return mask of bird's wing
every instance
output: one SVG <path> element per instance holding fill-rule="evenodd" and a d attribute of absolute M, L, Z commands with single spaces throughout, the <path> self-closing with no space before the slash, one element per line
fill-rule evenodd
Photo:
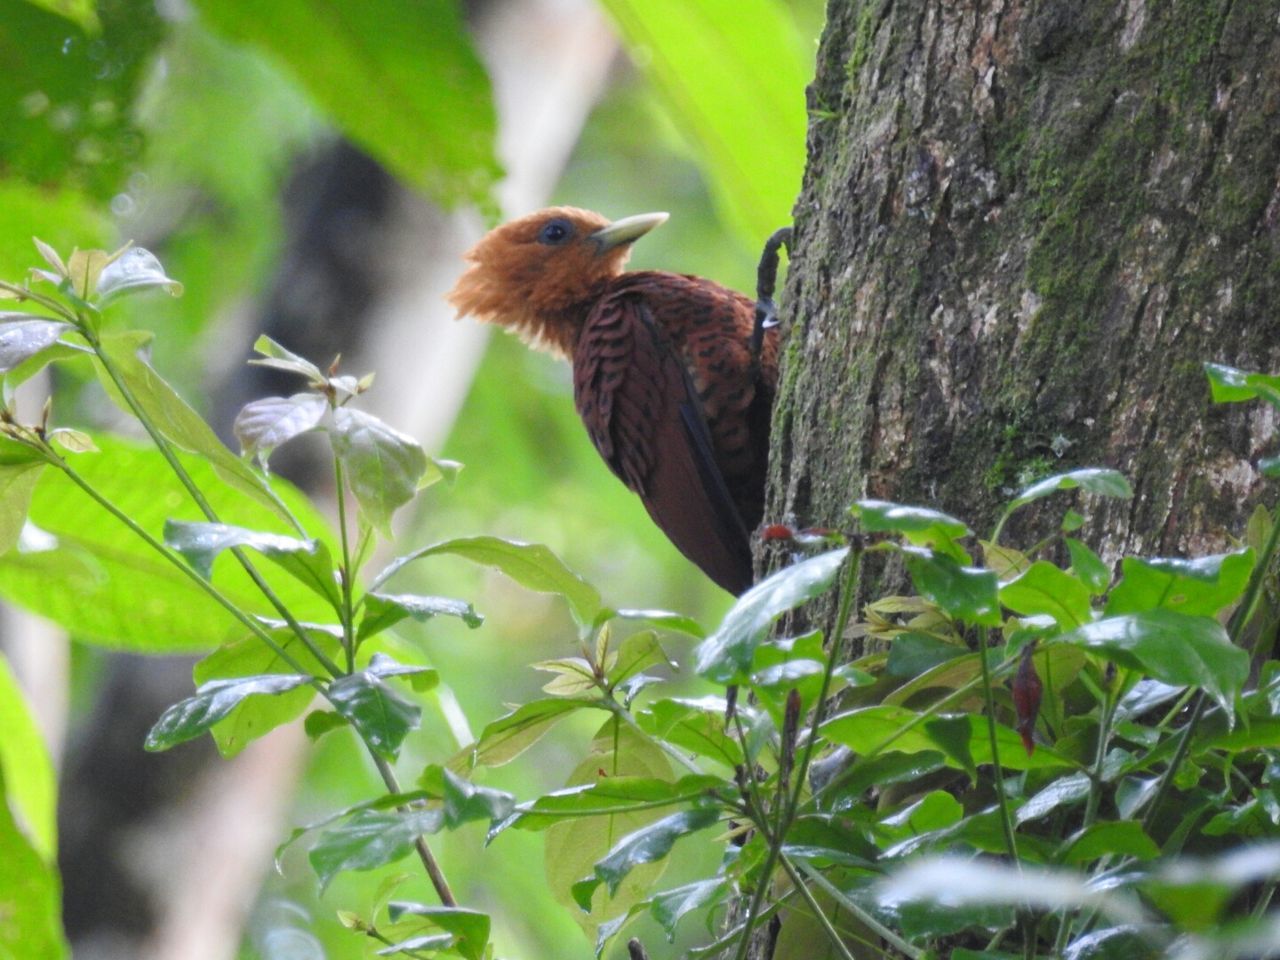
<path fill-rule="evenodd" d="M 715 459 L 712 444 L 699 400 L 683 362 L 655 322 L 642 296 L 607 296 L 591 312 L 574 351 L 574 381 L 576 406 L 598 451 L 616 475 L 641 498 L 653 520 L 686 556 L 728 592 L 739 594 L 752 584 L 750 539 Z"/>

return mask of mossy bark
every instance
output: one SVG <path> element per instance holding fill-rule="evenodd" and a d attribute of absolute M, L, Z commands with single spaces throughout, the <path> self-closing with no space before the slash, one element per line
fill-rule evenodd
<path fill-rule="evenodd" d="M 832 0 L 810 96 L 809 166 L 795 215 L 796 241 L 783 305 L 788 334 L 774 425 L 768 516 L 807 526 L 848 526 L 846 506 L 864 496 L 930 505 L 953 513 L 985 532 L 1015 489 L 1044 475 L 1083 465 L 1115 466 L 1131 478 L 1134 500 L 1090 502 L 1084 536 L 1112 558 L 1120 552 L 1173 555 L 1209 553 L 1242 532 L 1252 506 L 1269 496 L 1253 463 L 1277 447 L 1275 413 L 1262 405 L 1211 408 L 1202 361 L 1280 371 L 1280 4 L 1272 0 L 1082 0 L 1070 3 L 1011 0 Z M 1011 542 L 1023 542 L 1062 515 L 1060 502 L 1011 530 Z"/>

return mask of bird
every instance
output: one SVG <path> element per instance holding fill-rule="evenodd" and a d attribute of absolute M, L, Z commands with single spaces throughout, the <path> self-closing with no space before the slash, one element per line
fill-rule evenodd
<path fill-rule="evenodd" d="M 595 447 L 612 472 L 640 498 L 653 521 L 688 559 L 727 592 L 741 596 L 752 584 L 751 534 L 762 519 L 770 421 L 777 383 L 778 334 L 771 296 L 782 232 L 774 236 L 767 290 L 756 300 L 702 277 L 659 271 L 624 271 L 633 243 L 667 220 L 667 213 L 647 213 L 611 221 L 594 211 L 562 205 L 534 212 L 493 229 L 465 254 L 466 268 L 446 298 L 459 315 L 502 326 L 532 346 L 567 359 L 572 365 L 575 406 Z"/>

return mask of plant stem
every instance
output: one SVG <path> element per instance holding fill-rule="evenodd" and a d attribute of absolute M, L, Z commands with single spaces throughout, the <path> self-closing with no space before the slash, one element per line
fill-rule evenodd
<path fill-rule="evenodd" d="M 785 810 L 781 811 L 769 843 L 769 852 L 758 883 L 753 893 L 749 907 L 737 960 L 744 960 L 761 903 L 769 885 L 787 833 L 796 815 L 808 768 L 814 750 L 831 681 L 852 610 L 862 553 L 860 547 L 853 545 L 845 562 L 846 566 L 835 630 L 825 662 L 823 679 L 815 705 L 808 739 L 793 772 L 795 779 L 791 796 Z M 760 807 L 757 824 L 767 836 L 767 812 Z M 802 892 L 808 897 L 808 892 L 801 883 Z M 826 919 L 819 910 L 822 921 L 826 923 Z"/>
<path fill-rule="evenodd" d="M 829 941 L 844 960 L 855 960 L 842 938 L 818 903 L 802 877 L 786 856 L 781 854 L 780 861 L 783 868 L 814 913 Z M 854 914 L 861 920 L 865 912 L 859 911 Z M 911 955 L 917 958 L 921 955 L 917 952 Z M 842 905 L 846 905 L 848 901 L 841 899 Z"/>
<path fill-rule="evenodd" d="M 999 755 L 991 672 L 988 660 L 988 629 L 984 626 L 979 628 L 979 652 L 982 684 L 992 760 L 993 772 L 999 810 L 1008 853 L 1013 862 L 1020 867 L 1014 830 L 1004 785 L 1003 771 Z"/>
<path fill-rule="evenodd" d="M 298 673 L 310 675 L 311 671 L 305 667 L 283 647 L 279 645 L 261 625 L 183 561 L 180 557 L 159 541 L 90 484 L 62 458 L 55 455 L 51 462 L 101 507 L 121 522 L 182 573 L 271 649 L 273 653 Z M 313 685 L 322 690 L 322 685 L 313 677 Z"/>
<path fill-rule="evenodd" d="M 1113 687 L 1117 685 L 1114 681 L 1104 689 L 1104 699 L 1098 734 L 1098 742 L 1096 751 L 1093 775 L 1090 779 L 1090 790 L 1087 800 L 1081 830 L 1088 829 L 1094 822 L 1100 802 L 1103 780 L 1103 768 L 1117 700 L 1113 692 Z"/>
<path fill-rule="evenodd" d="M 352 583 L 354 576 L 352 565 L 347 526 L 345 480 L 342 462 L 335 452 L 334 457 L 335 488 L 341 548 L 341 559 L 340 574 L 341 578 L 343 645 L 346 656 L 347 673 L 354 673 L 355 635 L 353 627 L 354 611 L 352 596 Z"/>
<path fill-rule="evenodd" d="M 926 953 L 908 943 L 849 898 L 846 894 L 824 877 L 820 871 L 805 863 L 792 864 L 789 858 L 784 855 L 782 859 L 783 865 L 798 887 L 803 887 L 802 879 L 796 874 L 798 870 L 820 887 L 843 908 L 895 948 L 914 960 L 922 960 Z"/>
<path fill-rule="evenodd" d="M 455 907 L 457 902 L 439 865 L 423 836 L 419 835 L 414 842 L 415 848 L 441 903 L 448 907 Z M 390 764 L 370 748 L 370 753 L 389 793 L 398 794 L 402 793 L 400 785 Z M 400 812 L 406 813 L 411 809 L 407 806 L 400 806 Z"/>
<path fill-rule="evenodd" d="M 692 773 L 698 775 L 706 773 L 681 752 L 666 741 L 653 737 L 641 728 L 627 709 L 620 704 L 608 691 L 602 691 L 602 702 L 616 717 L 620 719 L 640 737 L 647 742 L 661 750 Z"/>
<path fill-rule="evenodd" d="M 143 426 L 170 467 L 209 522 L 220 523 L 220 519 L 176 455 L 171 445 L 144 411 L 112 360 L 96 339 L 91 337 L 90 342 L 99 360 L 135 416 Z M 232 547 L 230 551 L 264 596 L 312 654 L 332 676 L 341 676 L 343 672 L 311 639 L 303 627 L 266 582 L 240 547 Z"/>

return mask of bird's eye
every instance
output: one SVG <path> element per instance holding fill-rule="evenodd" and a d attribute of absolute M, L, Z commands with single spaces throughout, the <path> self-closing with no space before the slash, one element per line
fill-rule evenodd
<path fill-rule="evenodd" d="M 537 238 L 539 243 L 547 245 L 559 245 L 570 239 L 574 232 L 572 224 L 564 218 L 555 218 L 546 223 L 539 232 Z"/>

